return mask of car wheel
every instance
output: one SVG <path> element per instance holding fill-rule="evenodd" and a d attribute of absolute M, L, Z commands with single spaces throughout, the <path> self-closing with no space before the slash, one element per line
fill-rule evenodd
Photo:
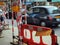
<path fill-rule="evenodd" d="M 40 25 L 42 26 L 46 26 L 46 23 L 45 22 L 41 22 Z"/>

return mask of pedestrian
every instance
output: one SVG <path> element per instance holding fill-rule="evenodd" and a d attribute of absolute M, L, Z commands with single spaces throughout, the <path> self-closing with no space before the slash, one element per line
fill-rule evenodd
<path fill-rule="evenodd" d="M 2 36 L 3 26 L 4 18 L 2 14 L 4 12 L 0 11 L 0 38 L 4 37 Z"/>
<path fill-rule="evenodd" d="M 4 37 L 2 35 L 3 27 L 0 19 L 0 38 Z"/>

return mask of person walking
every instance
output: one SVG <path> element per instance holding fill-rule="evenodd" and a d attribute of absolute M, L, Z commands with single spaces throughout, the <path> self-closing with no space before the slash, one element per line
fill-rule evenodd
<path fill-rule="evenodd" d="M 4 22 L 4 18 L 2 14 L 4 13 L 0 10 L 0 38 L 4 37 L 2 35 L 2 34 Z"/>

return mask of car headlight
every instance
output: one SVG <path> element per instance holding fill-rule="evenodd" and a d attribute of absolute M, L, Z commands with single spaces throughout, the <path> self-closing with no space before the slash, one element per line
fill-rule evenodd
<path fill-rule="evenodd" d="M 60 19 L 55 19 L 58 21 L 60 21 Z"/>

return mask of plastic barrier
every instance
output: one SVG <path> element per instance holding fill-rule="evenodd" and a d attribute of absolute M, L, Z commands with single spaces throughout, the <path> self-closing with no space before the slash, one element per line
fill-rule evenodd
<path fill-rule="evenodd" d="M 52 30 L 51 37 L 52 42 L 51 45 L 60 45 L 58 43 L 57 36 L 55 34 L 54 30 Z"/>
<path fill-rule="evenodd" d="M 21 30 L 20 36 L 24 37 L 23 38 L 23 42 L 29 44 L 27 45 L 48 45 L 48 43 L 47 43 L 48 41 L 46 42 L 47 39 L 43 37 L 47 37 L 50 42 L 50 45 L 52 43 L 50 39 L 51 39 L 51 35 L 50 37 L 52 30 L 52 29 L 44 27 L 36 26 L 31 25 L 27 25 L 23 24 Z M 44 38 L 45 40 L 45 41 L 43 40 Z M 45 43 L 46 43 L 46 44 L 45 44 Z"/>

